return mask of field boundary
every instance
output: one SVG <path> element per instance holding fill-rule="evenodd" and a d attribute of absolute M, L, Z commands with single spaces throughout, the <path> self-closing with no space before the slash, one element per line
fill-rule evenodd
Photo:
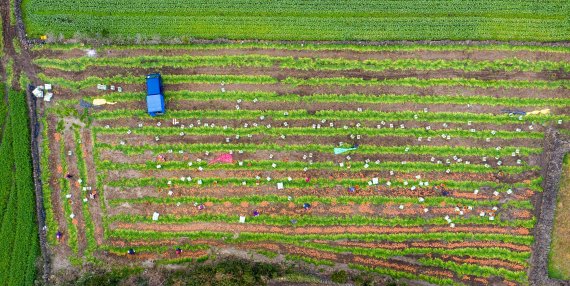
<path fill-rule="evenodd" d="M 556 201 L 562 172 L 563 160 L 565 154 L 570 151 L 570 142 L 561 137 L 559 132 L 552 128 L 549 128 L 546 133 L 545 150 L 543 157 L 543 162 L 545 162 L 543 191 L 540 206 L 540 211 L 535 229 L 535 240 L 531 257 L 531 264 L 529 274 L 529 280 L 532 285 L 570 285 L 570 281 L 548 278 L 548 257 L 552 238 L 551 236 L 553 227 Z"/>
<path fill-rule="evenodd" d="M 235 40 L 222 38 L 218 39 L 190 39 L 182 43 L 173 41 L 167 39 L 155 40 L 146 40 L 126 39 L 100 38 L 84 38 L 80 39 L 69 39 L 62 41 L 55 40 L 49 43 L 64 44 L 64 45 L 81 43 L 96 46 L 114 45 L 118 46 L 139 45 L 170 45 L 175 46 L 189 44 L 232 44 L 255 43 L 262 44 L 266 43 L 271 44 L 318 44 L 341 45 L 378 46 L 386 46 L 397 45 L 406 46 L 421 45 L 444 46 L 483 46 L 487 45 L 524 46 L 549 47 L 570 47 L 570 41 L 548 42 L 510 41 L 505 41 L 487 40 L 483 41 L 465 40 L 423 40 L 419 41 L 401 40 L 371 41 L 299 41 L 283 40 L 279 41 L 242 39 L 244 40 Z M 42 40 L 29 38 L 25 37 L 28 44 L 42 44 Z M 25 28 L 17 26 L 18 29 Z M 21 2 L 21 0 L 16 1 Z"/>
<path fill-rule="evenodd" d="M 36 101 L 35 97 L 31 95 L 29 88 L 25 92 L 27 99 L 30 122 L 31 152 L 34 179 L 36 204 L 36 212 L 38 223 L 39 242 L 42 255 L 42 263 L 43 269 L 42 278 L 45 283 L 47 283 L 50 275 L 50 257 L 48 251 L 46 239 L 46 233 L 43 228 L 46 225 L 45 220 L 45 208 L 43 204 L 43 191 L 41 177 L 40 157 L 39 154 L 40 126 L 37 117 Z"/>

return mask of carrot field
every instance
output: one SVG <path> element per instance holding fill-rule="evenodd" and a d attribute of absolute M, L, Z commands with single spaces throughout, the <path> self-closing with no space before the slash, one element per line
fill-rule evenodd
<path fill-rule="evenodd" d="M 87 52 L 88 47 L 76 45 L 34 47 L 32 54 L 42 82 L 54 84 L 54 99 L 45 105 L 42 115 L 42 176 L 48 240 L 53 254 L 78 266 L 81 262 L 142 263 L 149 260 L 162 264 L 202 260 L 215 256 L 218 249 L 246 250 L 320 267 L 347 266 L 351 269 L 407 280 L 418 280 L 440 285 L 527 285 L 544 170 L 543 149 L 548 129 L 570 130 L 570 48 L 560 47 L 489 45 L 474 46 L 295 44 L 232 42 L 224 44 L 202 44 L 162 46 L 106 46 Z M 152 118 L 146 112 L 144 75 L 154 72 L 163 74 L 167 114 Z M 83 109 L 79 104 L 80 99 L 90 103 L 95 97 L 115 104 Z M 346 152 L 334 155 L 334 148 L 353 148 Z M 231 162 L 213 162 L 224 154 Z M 60 241 L 54 236 L 59 230 L 64 235 Z M 98 84 L 107 85 L 107 90 L 97 89 Z M 544 114 L 527 114 L 541 109 Z"/>

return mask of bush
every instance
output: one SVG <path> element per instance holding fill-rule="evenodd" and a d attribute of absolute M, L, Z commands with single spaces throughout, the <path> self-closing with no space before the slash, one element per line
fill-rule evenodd
<path fill-rule="evenodd" d="M 332 274 L 331 279 L 333 282 L 342 284 L 347 283 L 348 279 L 348 275 L 346 271 L 342 270 L 338 271 L 337 271 Z"/>

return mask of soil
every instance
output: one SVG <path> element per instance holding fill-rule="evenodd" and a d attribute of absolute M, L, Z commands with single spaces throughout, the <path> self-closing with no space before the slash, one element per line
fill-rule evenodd
<path fill-rule="evenodd" d="M 119 50 L 100 47 L 97 52 L 102 56 L 111 58 L 118 57 L 150 56 L 159 54 L 163 56 L 179 56 L 183 55 L 198 56 L 239 55 L 246 55 L 253 54 L 284 57 L 315 58 L 343 58 L 353 60 L 363 60 L 372 59 L 379 60 L 390 59 L 395 60 L 400 59 L 443 60 L 462 60 L 467 59 L 475 61 L 494 60 L 513 58 L 532 61 L 570 61 L 570 56 L 566 53 L 533 52 L 521 51 L 418 51 L 411 52 L 399 51 L 362 52 L 350 51 L 321 51 L 299 50 L 284 50 L 252 48 L 248 49 L 227 49 L 205 50 L 164 49 L 159 51 L 150 49 L 133 49 Z M 34 51 L 34 57 L 42 57 L 66 59 L 71 58 L 81 57 L 86 55 L 85 50 L 77 49 L 73 49 L 65 51 L 45 50 Z"/>
<path fill-rule="evenodd" d="M 131 74 L 147 74 L 158 70 L 161 74 L 178 75 L 190 75 L 203 74 L 226 75 L 249 75 L 254 76 L 259 75 L 270 76 L 280 81 L 284 80 L 289 77 L 304 79 L 315 78 L 333 78 L 338 77 L 357 78 L 361 78 L 365 80 L 374 80 L 397 79 L 411 77 L 422 79 L 443 78 L 466 78 L 482 80 L 563 80 L 569 77 L 567 73 L 546 71 L 540 72 L 524 72 L 518 71 L 514 72 L 496 71 L 469 71 L 446 69 L 438 70 L 436 74 L 432 71 L 416 70 L 388 70 L 379 72 L 358 70 L 308 70 L 288 69 L 277 67 L 262 68 L 254 67 L 207 67 L 179 68 L 165 67 L 157 69 L 155 68 L 133 68 L 126 70 L 121 67 L 116 67 L 108 66 L 104 67 L 98 66 L 89 66 L 85 70 L 69 72 L 57 69 L 49 68 L 44 68 L 43 73 L 51 77 L 61 77 L 76 81 L 83 80 L 90 76 L 106 77 L 121 76 L 125 76 Z"/>

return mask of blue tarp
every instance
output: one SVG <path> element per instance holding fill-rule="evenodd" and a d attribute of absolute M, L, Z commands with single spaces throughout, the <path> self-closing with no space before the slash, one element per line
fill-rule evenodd
<path fill-rule="evenodd" d="M 335 155 L 343 153 L 349 151 L 355 150 L 358 148 L 334 148 L 334 153 Z"/>
<path fill-rule="evenodd" d="M 163 113 L 164 111 L 164 98 L 161 93 L 156 95 L 150 95 L 146 97 L 147 103 L 148 113 L 152 116 L 154 116 L 154 113 Z"/>
<path fill-rule="evenodd" d="M 146 83 L 147 87 L 147 94 L 150 95 L 159 94 L 161 93 L 160 82 L 160 78 L 158 77 L 147 77 Z"/>

